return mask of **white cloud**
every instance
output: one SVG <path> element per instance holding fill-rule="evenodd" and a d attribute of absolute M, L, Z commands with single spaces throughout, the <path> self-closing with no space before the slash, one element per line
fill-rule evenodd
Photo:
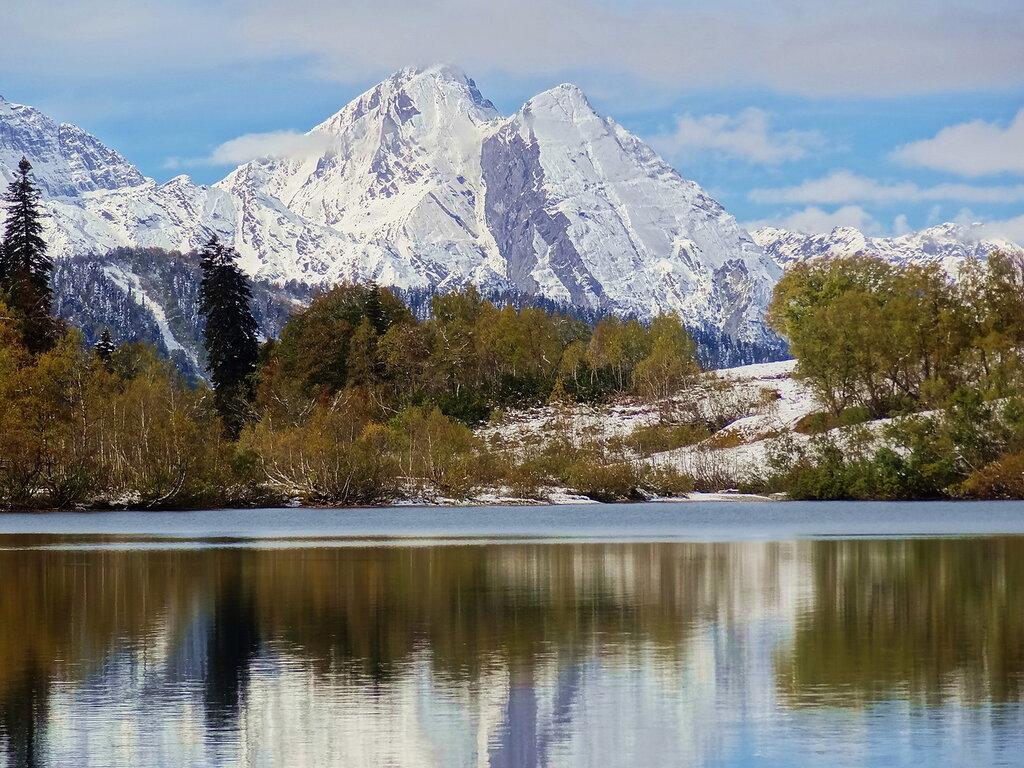
<path fill-rule="evenodd" d="M 666 156 L 674 157 L 686 152 L 707 151 L 724 156 L 756 163 L 773 164 L 802 159 L 812 150 L 824 147 L 824 138 L 816 131 L 770 131 L 770 114 L 760 109 L 748 108 L 734 116 L 719 114 L 696 116 L 687 114 L 677 118 L 674 131 L 651 137 L 651 144 Z"/>
<path fill-rule="evenodd" d="M 260 158 L 290 158 L 297 159 L 320 156 L 331 149 L 333 139 L 330 135 L 316 132 L 310 133 L 301 133 L 290 131 L 274 131 L 276 132 L 246 134 L 218 145 L 208 157 L 184 160 L 172 157 L 164 165 L 168 168 L 203 165 L 222 166 L 235 166 Z"/>
<path fill-rule="evenodd" d="M 317 72 L 343 82 L 362 81 L 408 64 L 454 61 L 473 71 L 543 79 L 570 76 L 599 81 L 618 74 L 679 92 L 698 87 L 764 88 L 813 95 L 888 95 L 1018 87 L 1024 83 L 1024 52 L 1019 32 L 1024 26 L 1024 5 L 1018 0 L 987 0 L 983 13 L 969 0 L 859 0 L 760 2 L 753 0 L 724 0 L 711 4 L 701 0 L 636 0 L 617 4 L 602 0 L 518 0 L 514 2 L 387 0 L 221 0 L 212 3 L 193 0 L 52 0 L 8 3 L 4 10 L 4 44 L 0 49 L 0 72 L 80 76 L 204 71 L 216 63 L 311 60 Z"/>
<path fill-rule="evenodd" d="M 893 234 L 897 236 L 906 234 L 911 231 L 907 216 L 901 213 L 894 218 L 892 229 Z"/>
<path fill-rule="evenodd" d="M 753 202 L 779 204 L 842 204 L 858 202 L 868 202 L 881 204 L 902 202 L 955 201 L 974 203 L 1005 204 L 1024 201 L 1024 185 L 982 186 L 949 183 L 923 187 L 911 182 L 882 182 L 844 170 L 839 170 L 817 179 L 811 179 L 794 186 L 771 188 L 757 188 L 750 191 L 749 197 Z"/>
<path fill-rule="evenodd" d="M 210 162 L 217 165 L 237 165 L 254 159 L 267 157 L 280 158 L 301 158 L 321 155 L 329 149 L 334 139 L 330 135 L 316 132 L 310 133 L 300 133 L 289 131 L 275 131 L 275 132 L 247 134 L 228 141 L 220 145 L 211 153 Z"/>
<path fill-rule="evenodd" d="M 946 127 L 932 138 L 907 144 L 892 152 L 892 158 L 904 164 L 940 170 L 971 177 L 1003 173 L 1024 173 L 1024 109 L 1020 109 L 1011 124 L 1004 128 L 997 124 L 977 120 Z"/>
<path fill-rule="evenodd" d="M 743 225 L 749 232 L 767 226 L 813 234 L 830 232 L 836 227 L 844 226 L 853 227 L 867 234 L 879 234 L 882 230 L 881 224 L 860 206 L 848 205 L 829 211 L 814 206 L 774 217 L 748 222 Z"/>
<path fill-rule="evenodd" d="M 982 224 L 982 231 L 987 237 L 1006 239 L 1019 244 L 1024 244 L 1024 214 L 1016 217 L 1003 220 L 993 220 L 987 221 Z"/>

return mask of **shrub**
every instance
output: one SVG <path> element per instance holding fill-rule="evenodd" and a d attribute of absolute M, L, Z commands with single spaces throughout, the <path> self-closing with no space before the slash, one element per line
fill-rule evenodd
<path fill-rule="evenodd" d="M 478 481 L 477 440 L 467 427 L 448 418 L 437 409 L 428 410 L 411 406 L 391 422 L 393 446 L 404 476 L 411 481 L 421 490 L 429 489 L 454 498 L 464 498 L 470 495 Z"/>
<path fill-rule="evenodd" d="M 604 463 L 590 458 L 586 458 L 572 465 L 569 472 L 568 481 L 569 488 L 596 501 L 607 502 L 643 499 L 639 489 L 641 482 L 640 474 L 636 466 L 631 462 Z"/>
<path fill-rule="evenodd" d="M 675 497 L 684 496 L 693 491 L 695 486 L 693 477 L 680 471 L 674 467 L 664 465 L 651 468 L 644 474 L 642 483 L 643 487 L 659 497 Z"/>
<path fill-rule="evenodd" d="M 838 418 L 833 414 L 826 412 L 813 412 L 800 418 L 793 427 L 794 431 L 800 434 L 813 435 L 823 433 L 839 426 Z"/>
<path fill-rule="evenodd" d="M 243 433 L 242 447 L 256 454 L 263 479 L 273 490 L 287 496 L 298 496 L 308 502 L 334 504 L 378 503 L 392 499 L 396 492 L 397 463 L 388 449 L 391 435 L 385 427 L 367 419 L 359 403 L 341 402 L 331 406 L 317 405 L 303 424 L 277 426 L 267 418 Z"/>
<path fill-rule="evenodd" d="M 710 436 L 709 432 L 704 426 L 692 424 L 656 424 L 636 427 L 624 440 L 624 444 L 641 456 L 646 456 L 696 444 Z"/>
<path fill-rule="evenodd" d="M 1014 453 L 1003 457 L 970 474 L 959 490 L 965 496 L 982 499 L 1024 499 L 1024 453 Z"/>

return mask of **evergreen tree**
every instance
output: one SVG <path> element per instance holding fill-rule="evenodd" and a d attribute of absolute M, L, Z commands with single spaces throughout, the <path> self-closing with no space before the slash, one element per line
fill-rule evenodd
<path fill-rule="evenodd" d="M 23 157 L 4 198 L 8 214 L 0 257 L 0 291 L 9 297 L 11 306 L 21 315 L 26 346 L 33 352 L 44 351 L 52 346 L 56 332 L 56 324 L 52 317 L 53 296 L 49 278 L 54 265 L 46 252 L 46 244 L 42 237 L 42 214 L 39 208 L 39 192 L 30 175 L 32 165 Z"/>
<path fill-rule="evenodd" d="M 108 329 L 104 328 L 99 339 L 93 346 L 94 352 L 107 370 L 111 370 L 111 363 L 113 354 L 117 349 L 116 345 L 113 341 Z"/>
<path fill-rule="evenodd" d="M 4 247 L 4 238 L 0 235 L 0 297 L 7 295 L 7 275 L 9 271 L 9 266 L 7 262 L 6 251 Z"/>
<path fill-rule="evenodd" d="M 254 393 L 253 375 L 258 359 L 257 325 L 251 310 L 251 288 L 248 280 L 236 263 L 237 254 L 234 249 L 221 243 L 215 234 L 201 253 L 201 268 L 200 311 L 205 321 L 204 335 L 208 369 L 213 383 L 216 407 L 222 418 L 228 435 L 237 438 L 249 415 Z"/>

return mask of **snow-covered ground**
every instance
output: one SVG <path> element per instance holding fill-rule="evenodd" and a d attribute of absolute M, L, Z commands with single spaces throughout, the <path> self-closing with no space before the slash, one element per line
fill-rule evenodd
<path fill-rule="evenodd" d="M 174 335 L 166 314 L 161 304 L 153 299 L 146 291 L 138 275 L 128 272 L 116 265 L 109 265 L 104 267 L 104 271 L 111 280 L 126 293 L 138 297 L 142 305 L 148 309 L 159 329 L 164 346 L 168 354 L 180 351 L 185 354 L 197 370 L 201 370 L 197 357 L 194 353 L 182 345 Z"/>
<path fill-rule="evenodd" d="M 504 418 L 481 428 L 478 434 L 491 443 L 528 450 L 555 439 L 565 439 L 576 444 L 592 442 L 605 443 L 614 438 L 626 438 L 637 429 L 668 421 L 687 421 L 726 422 L 725 426 L 698 444 L 646 456 L 640 460 L 655 466 L 673 467 L 689 474 L 706 475 L 712 473 L 741 479 L 763 467 L 773 440 L 792 430 L 803 417 L 821 409 L 806 386 L 794 377 L 795 361 L 790 360 L 719 370 L 712 373 L 668 402 L 654 404 L 631 400 L 600 406 L 560 404 L 505 414 Z M 806 436 L 793 433 L 798 441 L 807 440 Z"/>
<path fill-rule="evenodd" d="M 717 378 L 732 385 L 734 399 L 753 404 L 749 414 L 735 420 L 706 440 L 694 445 L 652 455 L 646 460 L 656 466 L 670 466 L 692 475 L 713 473 L 741 478 L 756 474 L 764 467 L 773 441 L 789 432 L 796 441 L 804 441 L 808 437 L 791 431 L 802 418 L 822 408 L 812 393 L 794 374 L 796 361 L 787 361 L 751 365 L 715 371 Z"/>

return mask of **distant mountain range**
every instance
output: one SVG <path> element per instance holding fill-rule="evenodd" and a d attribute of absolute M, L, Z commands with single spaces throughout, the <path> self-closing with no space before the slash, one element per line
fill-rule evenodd
<path fill-rule="evenodd" d="M 784 269 L 793 264 L 811 259 L 861 255 L 877 257 L 898 265 L 934 263 L 942 267 L 951 274 L 955 274 L 960 264 L 969 259 L 983 259 L 996 250 L 1011 252 L 1024 252 L 1020 246 L 1010 241 L 985 236 L 983 227 L 979 224 L 966 225 L 947 223 L 894 237 L 869 237 L 853 227 L 838 227 L 825 234 L 811 234 L 768 227 L 753 231 L 753 239 L 777 265 Z"/>
<path fill-rule="evenodd" d="M 123 336 L 149 337 L 197 368 L 198 321 L 190 294 L 195 267 L 188 258 L 165 254 L 162 268 L 158 252 L 193 252 L 214 233 L 233 243 L 266 300 L 265 333 L 274 334 L 289 307 L 309 297 L 309 287 L 348 281 L 373 281 L 407 291 L 432 292 L 473 283 L 486 292 L 564 304 L 590 314 L 615 313 L 646 318 L 663 311 L 678 311 L 718 364 L 770 359 L 785 352 L 780 340 L 765 326 L 764 311 L 783 268 L 800 259 L 864 251 L 907 262 L 923 255 L 941 260 L 981 256 L 1001 244 L 971 238 L 968 230 L 949 225 L 898 238 L 867 238 L 850 228 L 815 236 L 764 228 L 751 237 L 724 208 L 667 164 L 650 147 L 610 119 L 597 114 L 578 87 L 562 84 L 531 99 L 511 117 L 502 117 L 471 80 L 456 68 L 440 66 L 398 71 L 292 143 L 285 154 L 246 162 L 214 186 L 198 186 L 184 175 L 158 185 L 117 153 L 74 125 L 56 123 L 37 110 L 0 100 L 0 171 L 7 179 L 22 154 L 32 161 L 50 213 L 47 233 L 54 256 L 69 263 L 58 269 L 61 311 L 93 331 L 104 323 Z M 103 294 L 94 306 L 76 293 L 88 289 Z"/>

